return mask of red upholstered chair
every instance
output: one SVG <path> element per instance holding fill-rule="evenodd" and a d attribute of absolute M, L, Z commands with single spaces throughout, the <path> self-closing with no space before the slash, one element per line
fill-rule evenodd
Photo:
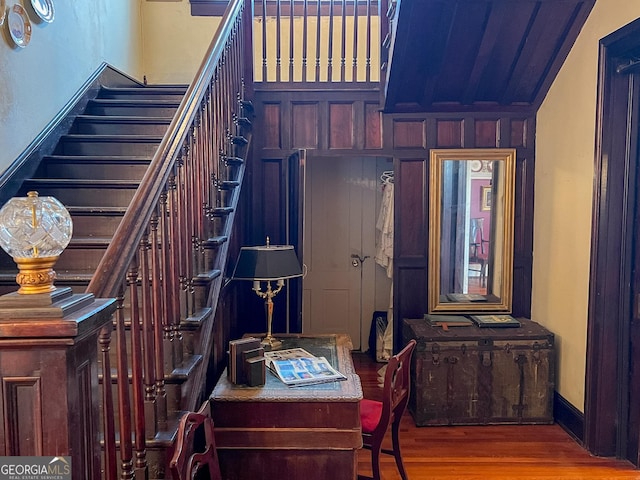
<path fill-rule="evenodd" d="M 188 412 L 180 419 L 174 454 L 170 462 L 170 468 L 174 480 L 190 480 L 199 479 L 222 480 L 215 443 L 213 421 L 210 415 L 210 406 L 208 400 L 201 407 L 198 412 Z"/>
<path fill-rule="evenodd" d="M 391 357 L 386 367 L 383 390 L 382 402 L 364 399 L 360 403 L 360 411 L 363 441 L 363 447 L 371 450 L 373 476 L 373 480 L 380 480 L 380 470 L 379 459 L 381 453 L 393 455 L 399 472 L 403 480 L 407 480 L 400 449 L 399 434 L 399 428 L 402 416 L 407 406 L 410 390 L 410 379 L 411 357 L 417 342 L 412 339 L 399 353 Z M 382 443 L 389 426 L 391 426 L 393 449 L 382 449 Z"/>

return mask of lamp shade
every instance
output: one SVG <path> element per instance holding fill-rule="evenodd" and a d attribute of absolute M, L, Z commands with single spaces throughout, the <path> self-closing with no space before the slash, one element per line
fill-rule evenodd
<path fill-rule="evenodd" d="M 272 280 L 292 278 L 302 276 L 302 270 L 293 246 L 289 245 L 266 245 L 264 246 L 241 247 L 236 266 L 232 278 L 236 280 Z"/>
<path fill-rule="evenodd" d="M 15 197 L 8 201 L 0 211 L 0 245 L 12 258 L 32 258 L 55 257 L 59 256 L 67 246 L 72 236 L 72 222 L 69 212 L 56 198 L 48 196 L 39 197 L 37 192 L 29 192 L 27 197 Z"/>

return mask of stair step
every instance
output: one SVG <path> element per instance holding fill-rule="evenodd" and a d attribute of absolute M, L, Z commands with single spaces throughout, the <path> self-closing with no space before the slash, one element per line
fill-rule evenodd
<path fill-rule="evenodd" d="M 242 157 L 232 156 L 226 156 L 224 161 L 228 164 L 233 165 L 241 165 L 244 163 L 244 159 Z"/>
<path fill-rule="evenodd" d="M 150 100 L 126 99 L 101 99 L 99 98 L 88 101 L 84 114 L 97 115 L 138 116 L 172 117 L 180 104 L 180 101 L 156 99 Z"/>
<path fill-rule="evenodd" d="M 115 232 L 123 217 L 126 212 L 126 208 L 122 207 L 90 207 L 68 206 L 66 207 L 72 216 L 74 235 L 85 236 L 85 237 L 93 235 L 98 236 L 112 236 Z"/>
<path fill-rule="evenodd" d="M 232 137 L 232 142 L 234 145 L 243 146 L 247 145 L 249 142 L 247 138 L 243 136 L 239 135 L 237 135 Z"/>
<path fill-rule="evenodd" d="M 94 180 L 72 179 L 31 179 L 24 182 L 22 189 L 23 195 L 32 190 L 38 191 L 41 196 L 49 195 L 55 197 L 64 205 L 73 205 L 87 207 L 127 207 L 139 185 L 139 181 L 121 180 Z"/>
<path fill-rule="evenodd" d="M 76 118 L 70 131 L 71 133 L 109 135 L 115 134 L 154 135 L 163 135 L 166 131 L 172 119 L 171 117 L 153 117 L 133 116 L 113 115 L 109 116 L 99 115 L 78 115 Z"/>
<path fill-rule="evenodd" d="M 56 272 L 63 271 L 70 273 L 71 272 L 78 274 L 87 274 L 92 275 L 96 270 L 105 253 L 108 243 L 103 245 L 99 245 L 95 243 L 82 245 L 77 243 L 74 244 L 70 244 L 61 254 L 54 268 Z"/>
<path fill-rule="evenodd" d="M 234 181 L 226 180 L 218 183 L 218 188 L 222 190 L 230 190 L 235 188 L 239 186 L 241 182 L 237 181 Z"/>
<path fill-rule="evenodd" d="M 211 210 L 211 215 L 215 217 L 225 217 L 229 215 L 234 211 L 234 207 L 216 207 L 212 209 Z"/>
<path fill-rule="evenodd" d="M 212 237 L 208 239 L 204 242 L 204 247 L 207 248 L 216 248 L 228 241 L 228 237 L 223 235 L 224 236 L 220 236 Z"/>
<path fill-rule="evenodd" d="M 248 100 L 240 100 L 240 105 L 243 112 L 247 114 L 253 114 L 255 110 L 252 102 Z"/>
<path fill-rule="evenodd" d="M 246 117 L 239 117 L 236 119 L 236 123 L 241 127 L 251 129 L 252 127 L 252 122 Z"/>
<path fill-rule="evenodd" d="M 209 306 L 200 310 L 195 314 L 188 317 L 181 322 L 181 331 L 186 332 L 195 332 L 199 331 L 202 325 L 207 318 L 211 315 L 213 311 Z"/>
<path fill-rule="evenodd" d="M 101 180 L 116 180 L 141 179 L 146 172 L 151 161 L 151 157 L 147 156 L 134 157 L 110 156 L 61 155 L 60 155 L 45 156 L 33 176 L 43 178 L 74 179 L 91 178 Z"/>
<path fill-rule="evenodd" d="M 174 100 L 180 101 L 186 92 L 187 86 L 151 86 L 129 87 L 108 87 L 102 86 L 98 94 L 98 98 L 119 99 L 147 99 L 150 97 L 159 99 Z"/>
<path fill-rule="evenodd" d="M 86 155 L 133 156 L 148 156 L 152 157 L 156 150 L 162 139 L 162 135 L 99 135 L 77 134 L 68 134 L 61 137 L 60 141 L 56 147 L 54 154 L 59 155 Z"/>
<path fill-rule="evenodd" d="M 214 269 L 206 272 L 199 273 L 193 280 L 195 285 L 207 285 L 213 280 L 221 275 L 222 271 L 218 269 Z"/>

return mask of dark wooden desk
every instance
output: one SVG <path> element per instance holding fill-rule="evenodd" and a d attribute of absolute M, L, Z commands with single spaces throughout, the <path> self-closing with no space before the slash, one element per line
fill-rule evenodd
<path fill-rule="evenodd" d="M 222 473 L 225 480 L 249 479 L 254 480 L 280 479 L 295 480 L 344 480 L 357 478 L 357 451 L 362 445 L 359 407 L 362 391 L 360 380 L 354 369 L 351 357 L 351 342 L 347 335 L 328 335 L 308 337 L 297 335 L 277 335 L 283 342 L 282 349 L 301 347 L 318 356 L 325 356 L 337 369 L 348 377 L 346 381 L 292 388 L 286 386 L 268 371 L 264 387 L 237 386 L 230 383 L 224 372 L 210 397 Z"/>

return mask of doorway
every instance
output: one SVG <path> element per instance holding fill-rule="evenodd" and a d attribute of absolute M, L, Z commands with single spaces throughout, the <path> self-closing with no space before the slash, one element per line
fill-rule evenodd
<path fill-rule="evenodd" d="M 303 332 L 308 334 L 339 333 L 349 333 L 355 350 L 367 351 L 370 327 L 374 311 L 388 309 L 391 284 L 385 269 L 375 263 L 376 239 L 379 234 L 376 230 L 376 223 L 382 199 L 381 174 L 390 168 L 390 163 L 387 159 L 378 157 L 312 157 L 307 151 L 303 261 L 306 272 L 303 282 Z"/>
<path fill-rule="evenodd" d="M 640 306 L 640 256 L 637 249 L 640 244 L 638 184 L 640 111 L 640 19 L 609 35 L 600 41 L 600 63 L 596 136 L 596 156 L 592 236 L 590 292 L 588 321 L 584 440 L 589 451 L 597 455 L 623 457 L 640 467 Z"/>

